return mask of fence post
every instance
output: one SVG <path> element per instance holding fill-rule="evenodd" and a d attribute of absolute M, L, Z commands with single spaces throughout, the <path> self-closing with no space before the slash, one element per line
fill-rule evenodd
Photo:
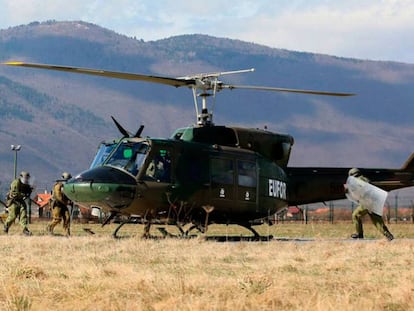
<path fill-rule="evenodd" d="M 329 203 L 329 219 L 332 224 L 334 220 L 334 204 L 331 200 Z"/>
<path fill-rule="evenodd" d="M 396 193 L 395 196 L 395 223 L 399 222 L 398 221 L 398 193 Z"/>

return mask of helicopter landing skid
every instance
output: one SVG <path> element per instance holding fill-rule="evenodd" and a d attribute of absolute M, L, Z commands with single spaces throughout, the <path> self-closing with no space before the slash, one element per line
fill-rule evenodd
<path fill-rule="evenodd" d="M 229 235 L 221 236 L 204 236 L 203 240 L 210 241 L 224 242 L 247 241 L 269 241 L 273 239 L 273 235 L 263 236 L 259 234 L 256 230 L 249 225 L 241 225 L 245 228 L 252 232 L 254 236 L 227 236 Z M 201 233 L 205 233 L 204 227 L 199 227 L 201 226 L 195 225 L 191 226 L 188 230 L 184 231 L 181 226 L 177 225 L 179 229 L 180 233 L 178 234 L 172 234 L 163 227 L 157 227 L 158 231 L 162 234 L 162 238 L 170 238 L 189 239 L 199 237 L 194 234 L 189 236 L 189 232 L 196 229 Z"/>
<path fill-rule="evenodd" d="M 243 235 L 237 236 L 228 235 L 224 236 L 209 236 L 205 237 L 205 240 L 213 240 L 218 242 L 222 242 L 243 241 L 269 241 L 273 239 L 273 235 L 263 236 L 258 233 L 250 224 L 239 224 L 239 226 L 243 227 L 252 232 L 254 236 L 241 236 Z"/>
<path fill-rule="evenodd" d="M 198 236 L 196 235 L 189 235 L 189 234 L 192 230 L 197 229 L 199 232 L 204 233 L 205 231 L 203 227 L 199 225 L 193 225 L 188 229 L 185 232 L 183 226 L 177 223 L 175 224 L 178 229 L 180 233 L 178 234 L 172 234 L 169 232 L 163 227 L 159 227 L 157 228 L 163 236 L 163 238 L 171 237 L 176 238 L 182 238 L 184 239 L 189 238 L 193 238 Z"/>
<path fill-rule="evenodd" d="M 272 234 L 268 236 L 211 236 L 205 237 L 206 242 L 207 241 L 226 242 L 250 241 L 248 242 L 258 242 L 262 241 L 264 242 L 271 241 L 273 238 Z"/>
<path fill-rule="evenodd" d="M 188 239 L 195 238 L 198 236 L 196 235 L 188 235 L 187 232 L 183 232 L 182 234 L 172 234 L 167 231 L 164 227 L 157 227 L 158 231 L 162 234 L 163 238 L 171 238 Z"/>
<path fill-rule="evenodd" d="M 250 224 L 239 224 L 239 226 L 243 227 L 252 232 L 254 236 L 241 236 L 243 235 L 237 236 L 211 236 L 204 238 L 207 240 L 213 240 L 218 242 L 245 241 L 269 241 L 273 239 L 273 235 L 263 236 L 258 233 Z"/>
<path fill-rule="evenodd" d="M 209 241 L 226 242 L 247 241 L 269 241 L 273 239 L 272 235 L 267 236 L 255 235 L 253 236 L 206 236 L 205 235 L 204 240 Z M 172 234 L 169 232 L 163 227 L 159 227 L 158 230 L 162 235 L 162 238 L 167 239 L 165 238 L 169 238 L 188 239 L 197 238 L 198 236 L 194 234 L 189 236 L 187 231 L 185 234 Z"/>
<path fill-rule="evenodd" d="M 112 236 L 113 238 L 118 239 L 119 237 L 117 235 L 118 231 L 122 228 L 121 227 L 130 221 L 131 217 L 128 217 L 128 218 L 119 224 L 112 234 Z"/>

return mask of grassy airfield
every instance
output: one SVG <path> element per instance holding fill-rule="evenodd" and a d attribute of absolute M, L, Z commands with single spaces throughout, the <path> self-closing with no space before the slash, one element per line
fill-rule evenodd
<path fill-rule="evenodd" d="M 392 224 L 388 226 L 397 239 L 389 243 L 376 232 L 372 224 L 367 221 L 365 227 L 366 241 L 351 241 L 348 237 L 353 230 L 351 223 L 327 224 L 280 224 L 269 227 L 264 225 L 257 228 L 260 234 L 285 238 L 264 242 L 231 242 L 223 243 L 205 240 L 201 237 L 190 239 L 161 239 L 161 234 L 154 227 L 150 232 L 159 238 L 142 240 L 143 225 L 125 225 L 119 232 L 120 239 L 114 240 L 111 235 L 116 226 L 112 224 L 104 227 L 92 224 L 76 224 L 72 226 L 72 237 L 64 238 L 61 226 L 56 228 L 56 236 L 47 236 L 45 230 L 46 223 L 36 223 L 29 225 L 34 235 L 30 237 L 22 236 L 18 224 L 12 227 L 8 236 L 0 235 L 1 256 L 0 275 L 0 310 L 358 310 L 409 310 L 414 304 L 414 224 Z M 214 225 L 209 227 L 208 236 L 249 236 L 251 232 L 236 226 L 222 226 Z M 86 233 L 83 228 L 90 228 L 95 234 Z M 172 233 L 176 232 L 174 227 L 165 227 Z"/>

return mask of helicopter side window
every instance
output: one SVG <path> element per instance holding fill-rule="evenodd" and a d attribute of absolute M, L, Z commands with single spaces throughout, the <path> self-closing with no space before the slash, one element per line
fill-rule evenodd
<path fill-rule="evenodd" d="M 211 178 L 212 182 L 222 184 L 233 184 L 234 179 L 233 178 L 233 161 L 230 159 L 224 159 L 214 158 L 212 159 L 211 160 Z"/>
<path fill-rule="evenodd" d="M 158 182 L 171 182 L 171 156 L 169 151 L 161 149 L 150 162 L 146 170 L 145 179 L 151 180 L 155 180 Z"/>
<path fill-rule="evenodd" d="M 255 163 L 254 162 L 242 161 L 238 161 L 238 184 L 239 186 L 248 187 L 256 187 L 257 180 L 256 167 Z"/>

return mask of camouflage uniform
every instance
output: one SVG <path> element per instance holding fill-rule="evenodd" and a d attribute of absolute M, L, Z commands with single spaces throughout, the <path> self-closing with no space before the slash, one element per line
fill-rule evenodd
<path fill-rule="evenodd" d="M 356 233 L 352 234 L 351 237 L 355 239 L 363 239 L 364 237 L 363 230 L 362 217 L 368 214 L 372 222 L 379 231 L 390 241 L 394 239 L 393 235 L 390 232 L 384 222 L 382 216 L 369 211 L 368 209 L 361 205 L 360 205 L 352 212 L 352 219 L 354 226 L 355 224 L 355 229 Z M 354 168 L 349 171 L 349 176 L 353 176 L 362 180 L 369 183 L 369 179 L 364 176 L 362 176 L 359 170 Z"/>
<path fill-rule="evenodd" d="M 72 176 L 67 173 L 63 173 L 62 176 L 63 180 L 60 180 L 55 183 L 53 190 L 51 203 L 52 215 L 52 220 L 47 227 L 47 231 L 51 234 L 53 234 L 53 231 L 56 225 L 60 223 L 63 218 L 63 228 L 67 236 L 71 235 L 70 234 L 70 214 L 68 206 L 71 202 L 63 192 L 62 190 L 65 182 Z"/>
<path fill-rule="evenodd" d="M 23 228 L 23 233 L 26 235 L 31 235 L 31 233 L 27 227 L 27 208 L 25 200 L 30 197 L 32 190 L 31 186 L 27 183 L 30 177 L 30 174 L 26 172 L 22 172 L 19 178 L 15 179 L 11 184 L 7 199 L 8 212 L 8 216 L 5 222 L 4 227 L 4 232 L 7 233 L 10 227 L 14 222 L 17 217 L 19 217 L 20 224 Z"/>

